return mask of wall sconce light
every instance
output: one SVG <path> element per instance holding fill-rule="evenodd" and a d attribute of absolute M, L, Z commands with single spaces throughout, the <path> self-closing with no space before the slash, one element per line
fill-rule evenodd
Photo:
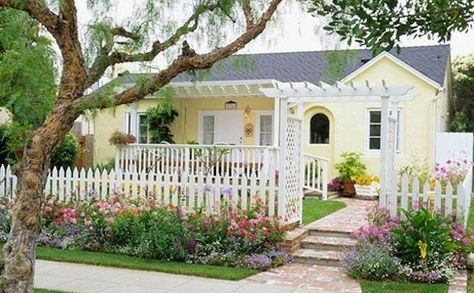
<path fill-rule="evenodd" d="M 245 106 L 247 107 L 244 110 L 244 118 L 247 123 L 250 117 L 251 109 L 249 106 Z"/>
<path fill-rule="evenodd" d="M 231 101 L 227 101 L 225 104 L 225 109 L 236 109 L 237 107 L 237 102 L 230 100 Z"/>

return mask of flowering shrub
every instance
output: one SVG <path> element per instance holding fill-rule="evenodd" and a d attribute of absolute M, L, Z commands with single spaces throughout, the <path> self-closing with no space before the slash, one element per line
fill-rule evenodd
<path fill-rule="evenodd" d="M 397 217 L 391 217 L 388 209 L 382 208 L 377 207 L 369 211 L 367 218 L 369 223 L 365 226 L 360 227 L 359 229 L 354 232 L 354 235 L 357 240 L 362 243 L 368 242 L 371 243 L 385 243 L 389 241 L 391 236 L 391 229 L 399 226 L 400 219 Z"/>
<path fill-rule="evenodd" d="M 450 182 L 452 186 L 457 186 L 458 184 L 463 182 L 467 175 L 470 169 L 472 168 L 473 162 L 463 159 L 465 160 L 446 160 L 445 164 L 441 164 L 437 163 L 435 167 L 433 176 L 435 180 L 440 181 L 444 187 L 446 185 Z"/>
<path fill-rule="evenodd" d="M 376 208 L 368 214 L 368 224 L 358 230 L 354 234 L 358 240 L 358 244 L 354 250 L 345 254 L 343 263 L 349 275 L 356 278 L 375 279 L 404 279 L 419 282 L 437 283 L 450 281 L 454 274 L 454 269 L 464 267 L 466 254 L 473 249 L 473 232 L 469 229 L 465 229 L 463 224 L 457 222 L 453 216 L 445 216 L 425 207 L 420 207 L 411 211 L 403 211 L 404 215 L 403 219 L 391 217 L 387 209 Z"/>
<path fill-rule="evenodd" d="M 442 189 L 444 193 L 446 187 L 450 182 L 454 189 L 458 184 L 463 182 L 473 165 L 472 161 L 465 159 L 450 159 L 443 163 L 437 163 L 433 171 L 426 162 L 421 166 L 415 163 L 401 167 L 399 171 L 399 176 L 408 175 L 409 179 L 409 188 L 413 186 L 413 181 L 416 177 L 422 185 L 426 181 L 434 188 L 437 181 L 441 183 Z"/>
<path fill-rule="evenodd" d="M 364 174 L 363 175 L 357 176 L 355 180 L 355 183 L 359 185 L 370 185 L 374 183 L 378 183 L 380 182 L 380 178 L 377 176 L 375 176 Z"/>
<path fill-rule="evenodd" d="M 402 270 L 400 259 L 399 259 L 391 254 L 390 247 L 387 243 L 378 244 L 368 241 L 354 250 L 352 250 L 344 254 L 341 260 L 343 265 L 346 269 L 349 276 L 359 279 L 377 280 L 394 279 L 399 278 Z"/>
<path fill-rule="evenodd" d="M 201 211 L 187 211 L 181 208 L 164 205 L 158 199 L 141 197 L 137 198 L 129 198 L 114 194 L 105 199 L 91 198 L 81 201 L 63 201 L 50 197 L 43 205 L 43 225 L 38 244 L 63 249 L 78 249 L 118 253 L 162 260 L 169 260 L 218 265 L 247 267 L 264 269 L 286 263 L 289 259 L 287 255 L 278 251 L 279 244 L 284 238 L 287 228 L 275 217 L 265 215 L 266 207 L 257 199 L 257 206 L 249 210 L 232 211 L 224 205 L 219 215 L 207 215 Z M 7 238 L 10 227 L 12 201 L 0 203 L 0 237 Z"/>
<path fill-rule="evenodd" d="M 329 191 L 342 192 L 344 188 L 343 184 L 339 178 L 338 177 L 334 177 L 328 184 L 328 189 Z"/>

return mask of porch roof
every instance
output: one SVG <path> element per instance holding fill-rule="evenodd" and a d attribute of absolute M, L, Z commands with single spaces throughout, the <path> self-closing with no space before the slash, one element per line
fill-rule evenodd
<path fill-rule="evenodd" d="M 172 82 L 170 83 L 176 95 L 176 98 L 211 98 L 234 97 L 238 96 L 253 97 L 251 96 L 265 97 L 262 92 L 263 89 L 268 89 L 275 88 L 276 80 L 237 80 L 235 81 L 219 81 L 183 82 Z"/>
<path fill-rule="evenodd" d="M 345 84 L 337 81 L 333 86 L 323 82 L 318 86 L 308 82 L 289 82 L 287 83 L 275 82 L 274 87 L 261 89 L 265 96 L 275 98 L 287 98 L 289 103 L 304 103 L 327 102 L 354 102 L 358 101 L 363 102 L 380 101 L 382 97 L 390 98 L 391 102 L 411 101 L 419 94 L 415 92 L 414 87 L 403 85 L 389 85 L 382 79 L 379 84 L 372 83 L 366 80 L 364 84 L 359 84 L 352 82 Z"/>

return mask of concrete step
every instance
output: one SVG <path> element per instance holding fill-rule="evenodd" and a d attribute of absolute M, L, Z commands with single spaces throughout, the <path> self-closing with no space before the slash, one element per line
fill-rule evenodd
<path fill-rule="evenodd" d="M 292 254 L 294 263 L 298 263 L 314 265 L 331 266 L 339 266 L 341 265 L 339 261 L 340 260 L 341 252 L 339 251 L 318 251 L 311 249 L 299 249 Z"/>
<path fill-rule="evenodd" d="M 322 197 L 322 193 L 318 191 L 315 191 L 311 189 L 304 189 L 304 198 L 317 198 L 321 199 Z M 338 198 L 340 196 L 338 192 L 328 192 L 328 199 L 331 200 Z"/>
<path fill-rule="evenodd" d="M 331 237 L 332 238 L 352 238 L 351 233 L 352 232 L 340 231 L 335 231 L 326 229 L 310 227 L 306 226 L 305 228 L 309 229 L 308 230 L 308 235 L 311 236 Z"/>
<path fill-rule="evenodd" d="M 332 251 L 330 250 L 339 251 L 344 251 L 353 247 L 356 245 L 356 240 L 354 239 L 343 237 L 338 237 L 316 236 L 306 236 L 303 240 L 301 244 L 301 248 L 306 249 L 311 249 L 321 251 Z"/>

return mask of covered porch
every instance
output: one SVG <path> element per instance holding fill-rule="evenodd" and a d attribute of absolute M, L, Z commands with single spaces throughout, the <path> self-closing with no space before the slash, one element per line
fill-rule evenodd
<path fill-rule="evenodd" d="M 408 94 L 410 88 L 401 86 L 389 88 L 383 81 L 381 85 L 343 85 L 338 83 L 333 86 L 323 83 L 319 86 L 307 83 L 282 83 L 273 80 L 248 84 L 241 82 L 231 85 L 227 82 L 197 83 L 182 83 L 173 85 L 177 99 L 217 98 L 228 97 L 246 96 L 273 99 L 271 140 L 265 138 L 267 145 L 260 145 L 263 139 L 257 140 L 259 144 L 243 145 L 243 137 L 249 133 L 254 136 L 251 123 L 245 123 L 240 131 L 241 138 L 237 141 L 218 141 L 205 138 L 206 131 L 202 131 L 198 144 L 134 144 L 116 148 L 115 169 L 124 174 L 147 174 L 154 177 L 156 182 L 162 182 L 164 187 L 157 188 L 168 198 L 165 202 L 178 202 L 184 198 L 188 205 L 195 207 L 210 206 L 209 210 L 218 208 L 223 201 L 246 210 L 258 203 L 267 206 L 270 215 L 277 215 L 291 223 L 301 221 L 303 189 L 305 188 L 322 193 L 322 198 L 327 199 L 328 169 L 330 162 L 325 158 L 303 153 L 303 111 L 304 103 L 319 103 L 327 101 L 381 101 L 384 112 L 384 134 L 389 132 L 389 121 L 390 99 L 396 102 L 413 99 L 413 94 Z M 382 156 L 388 156 L 381 161 L 385 170 L 391 158 L 386 145 L 382 147 Z M 224 119 L 207 128 L 214 138 L 217 132 L 215 126 L 227 125 Z M 245 107 L 241 115 L 245 122 L 249 114 Z M 132 104 L 130 116 L 135 115 Z M 222 111 L 226 111 L 227 102 L 222 107 Z M 131 129 L 138 129 L 138 125 L 132 125 Z M 167 184 L 173 187 L 167 192 Z M 389 136 L 385 135 L 384 141 L 388 141 Z M 203 130 L 204 126 L 200 124 L 199 129 Z M 387 174 L 383 179 L 391 178 Z"/>

